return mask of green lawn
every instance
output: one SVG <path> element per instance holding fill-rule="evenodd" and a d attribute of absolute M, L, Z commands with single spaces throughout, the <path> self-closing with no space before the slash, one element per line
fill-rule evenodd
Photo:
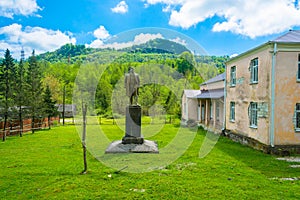
<path fill-rule="evenodd" d="M 117 174 L 115 169 L 107 167 L 88 153 L 88 175 L 79 175 L 83 168 L 81 143 L 74 126 L 70 125 L 64 127 L 56 127 L 51 130 L 38 131 L 34 134 L 28 133 L 21 138 L 17 137 L 9 137 L 6 142 L 0 142 L 0 153 L 1 157 L 0 168 L 0 199 L 209 199 L 300 199 L 300 181 L 283 181 L 279 178 L 294 177 L 300 177 L 300 168 L 289 168 L 290 163 L 279 161 L 274 157 L 241 145 L 221 137 L 209 155 L 202 159 L 198 157 L 200 147 L 205 135 L 202 131 L 198 132 L 191 146 L 178 160 L 163 168 L 144 173 L 130 173 L 122 171 Z M 158 142 L 160 148 L 164 147 L 172 138 L 177 128 L 172 125 L 166 125 L 161 133 L 151 137 Z M 103 125 L 102 129 L 106 131 L 109 139 L 120 139 L 123 133 L 114 125 Z"/>

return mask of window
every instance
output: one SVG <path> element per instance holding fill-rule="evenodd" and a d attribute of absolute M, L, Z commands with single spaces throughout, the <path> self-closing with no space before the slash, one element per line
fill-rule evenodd
<path fill-rule="evenodd" d="M 251 102 L 249 108 L 249 113 L 250 123 L 250 127 L 255 128 L 257 128 L 257 115 L 258 117 L 257 113 L 258 115 L 257 103 L 255 102 Z"/>
<path fill-rule="evenodd" d="M 294 121 L 295 125 L 295 129 L 296 131 L 300 131 L 300 103 L 298 103 L 296 104 L 295 113 L 295 118 L 294 116 L 295 123 Z"/>
<path fill-rule="evenodd" d="M 297 81 L 300 81 L 300 53 L 298 56 L 298 68 Z"/>
<path fill-rule="evenodd" d="M 230 102 L 230 121 L 233 122 L 235 121 L 235 102 Z"/>
<path fill-rule="evenodd" d="M 250 67 L 250 83 L 253 84 L 258 83 L 258 58 L 254 58 L 256 59 L 251 60 Z"/>
<path fill-rule="evenodd" d="M 236 84 L 236 66 L 232 66 L 234 67 L 231 67 L 230 72 L 230 86 L 235 86 Z"/>

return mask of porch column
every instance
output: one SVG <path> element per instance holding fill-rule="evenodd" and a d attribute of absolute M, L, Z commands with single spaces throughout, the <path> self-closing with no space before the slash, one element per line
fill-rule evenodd
<path fill-rule="evenodd" d="M 202 101 L 200 98 L 199 103 L 200 107 L 199 108 L 199 121 L 201 124 L 202 116 Z"/>
<path fill-rule="evenodd" d="M 206 103 L 205 116 L 205 125 L 208 125 L 209 111 L 208 113 L 209 109 L 209 101 L 210 100 L 206 99 Z"/>
<path fill-rule="evenodd" d="M 216 120 L 217 122 L 216 115 L 216 100 L 213 100 L 213 126 L 215 129 L 216 125 Z"/>

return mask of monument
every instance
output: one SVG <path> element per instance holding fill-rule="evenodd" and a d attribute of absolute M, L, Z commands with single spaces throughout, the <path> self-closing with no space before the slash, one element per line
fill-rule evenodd
<path fill-rule="evenodd" d="M 126 108 L 126 117 L 125 121 L 126 121 L 125 125 L 126 127 L 125 132 L 125 136 L 121 139 L 123 140 L 113 141 L 106 150 L 105 153 L 158 153 L 158 149 L 157 145 L 154 141 L 144 140 L 141 133 L 141 107 L 138 103 L 138 99 L 140 83 L 139 75 L 134 72 L 134 68 L 130 66 L 129 73 L 125 73 L 125 82 L 126 94 L 129 98 L 129 104 Z"/>

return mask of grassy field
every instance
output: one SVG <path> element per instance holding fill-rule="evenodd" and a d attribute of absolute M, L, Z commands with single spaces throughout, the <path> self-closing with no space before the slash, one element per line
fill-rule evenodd
<path fill-rule="evenodd" d="M 104 165 L 88 153 L 88 173 L 84 175 L 79 175 L 83 168 L 81 143 L 74 126 L 69 125 L 64 127 L 56 127 L 50 130 L 39 131 L 34 134 L 25 134 L 23 138 L 15 137 L 9 137 L 6 142 L 0 142 L 0 153 L 1 157 L 0 168 L 0 199 L 300 199 L 300 181 L 284 181 L 279 178 L 300 177 L 300 168 L 289 168 L 290 163 L 279 161 L 273 156 L 264 154 L 221 137 L 212 151 L 204 158 L 200 159 L 198 156 L 199 150 L 205 135 L 204 131 L 199 130 L 191 146 L 179 159 L 164 168 L 145 173 L 135 173 L 119 172 Z M 164 146 L 172 137 L 172 133 L 176 133 L 176 128 L 172 125 L 166 125 L 163 132 L 169 135 L 160 134 L 153 136 L 160 146 Z M 103 125 L 102 128 L 112 134 L 108 137 L 120 139 L 122 132 L 114 125 Z"/>

